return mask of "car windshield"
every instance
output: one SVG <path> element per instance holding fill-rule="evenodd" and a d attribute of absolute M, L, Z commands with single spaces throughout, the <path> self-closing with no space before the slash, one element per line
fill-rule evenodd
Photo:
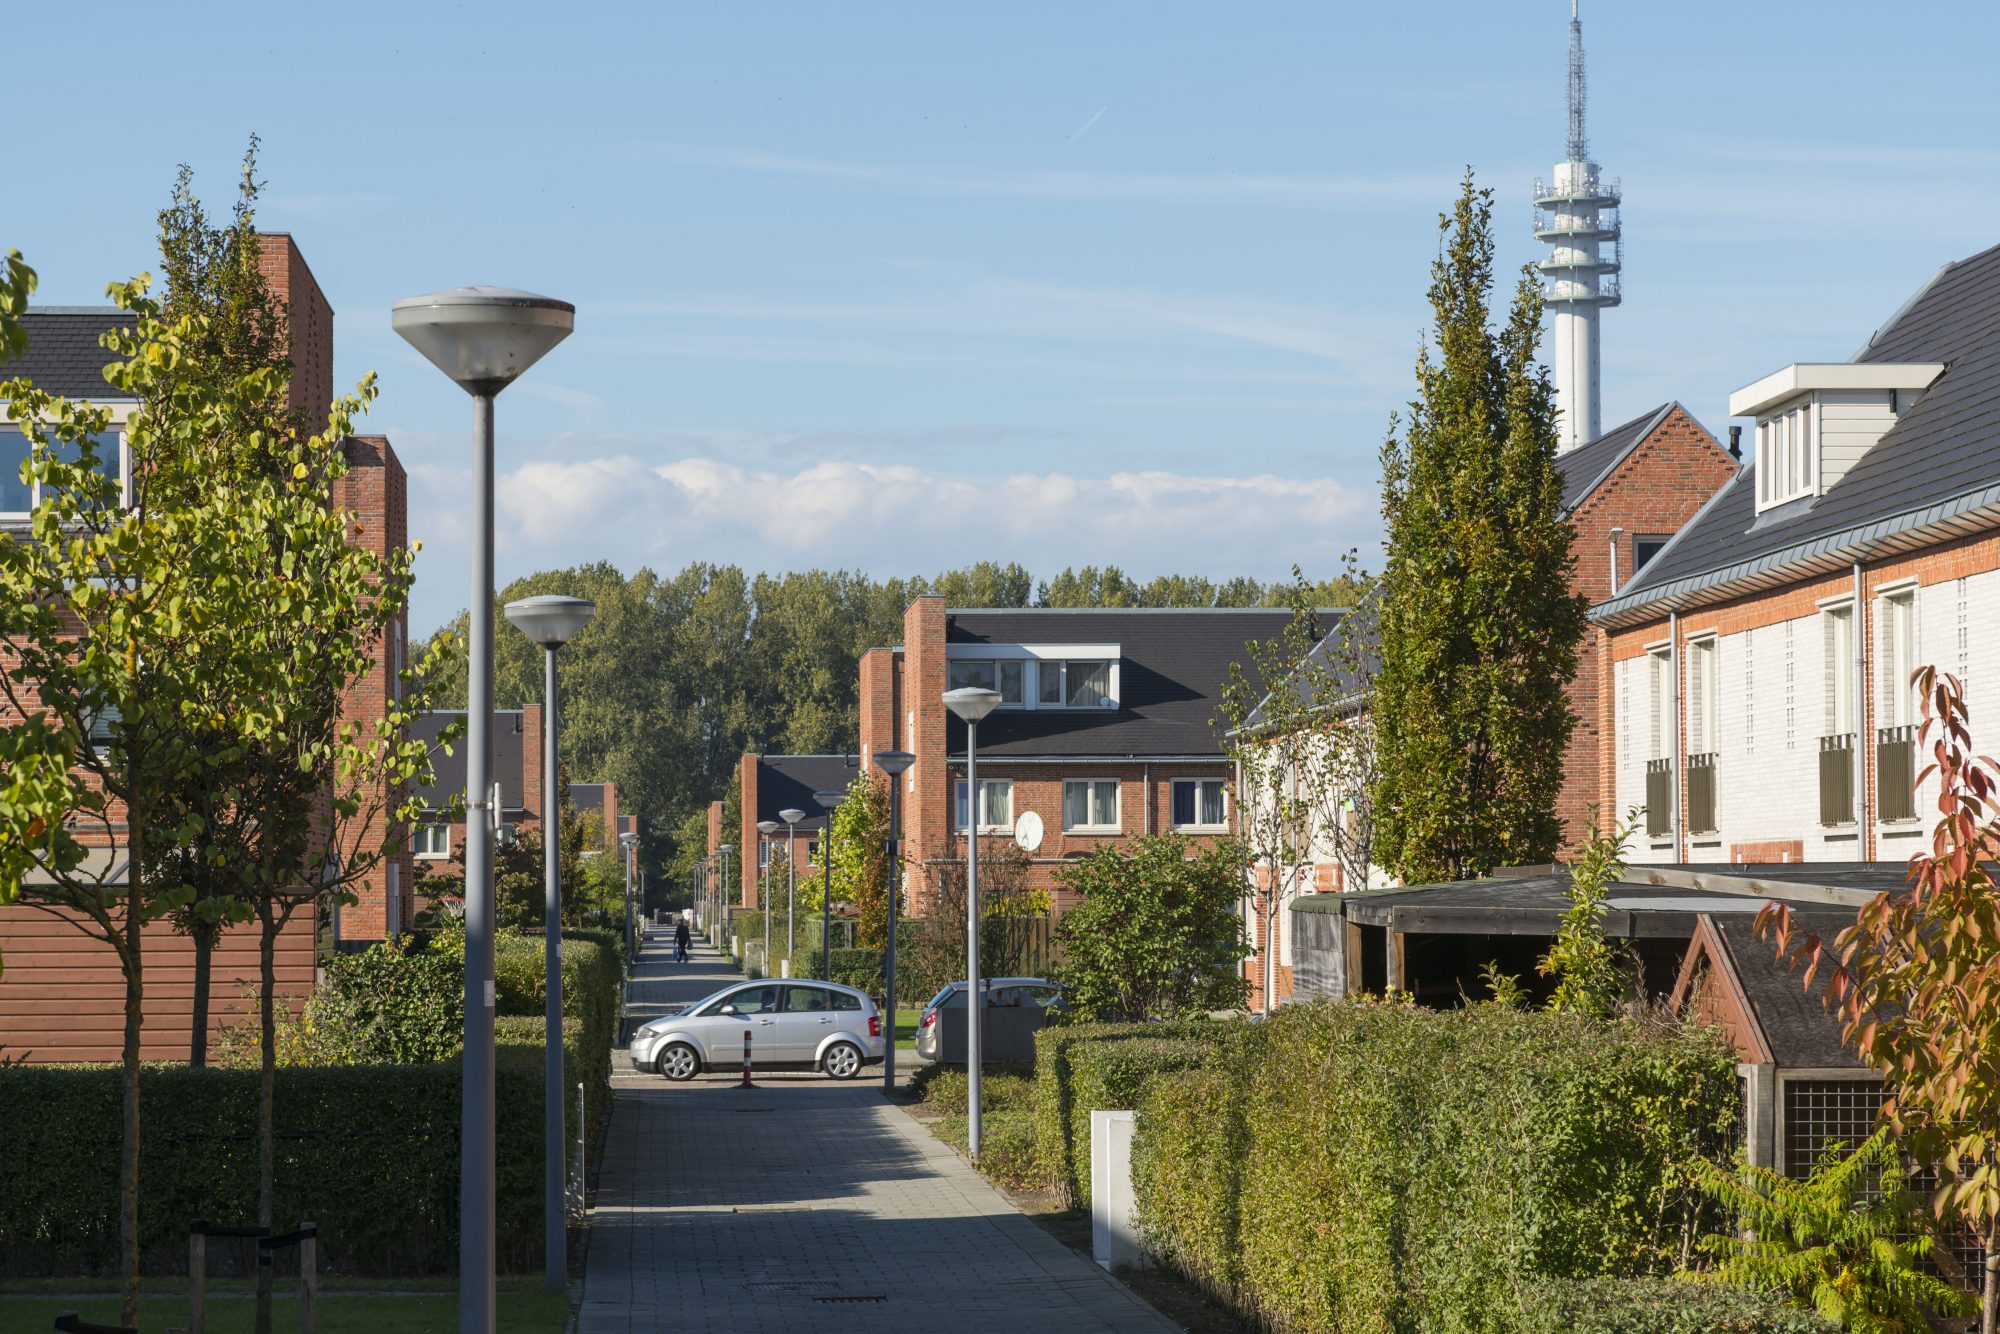
<path fill-rule="evenodd" d="M 926 1003 L 925 1009 L 934 1009 L 941 1005 L 955 992 L 960 989 L 963 983 L 953 983 L 945 986 Z"/>

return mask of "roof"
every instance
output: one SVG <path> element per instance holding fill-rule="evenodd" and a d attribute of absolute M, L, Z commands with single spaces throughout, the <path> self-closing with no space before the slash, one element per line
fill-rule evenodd
<path fill-rule="evenodd" d="M 1595 438 L 1557 456 L 1555 462 L 1564 475 L 1562 506 L 1565 513 L 1573 513 L 1586 497 L 1621 464 L 1630 453 L 1663 421 L 1677 404 L 1670 402 L 1607 431 Z"/>
<path fill-rule="evenodd" d="M 1778 958 L 1774 942 L 1757 937 L 1750 919 L 1739 916 L 1714 916 L 1708 921 L 1722 949 L 1708 953 L 1711 967 L 1726 968 L 1741 993 L 1775 1063 L 1795 1068 L 1863 1068 L 1863 1064 L 1841 1039 L 1841 1023 L 1803 983 L 1803 974 Z M 1828 939 L 1853 921 L 1853 916 L 1821 911 L 1794 913 L 1794 921 Z"/>
<path fill-rule="evenodd" d="M 1872 337 L 1853 360 L 1858 362 L 1941 363 L 1947 368 L 1932 386 L 1823 496 L 1756 514 L 1755 461 L 1743 469 L 1613 598 L 1593 609 L 1593 618 L 1610 624 L 1842 568 L 1851 562 L 1927 545 L 1961 534 L 2000 527 L 2000 250 L 2000 245 L 1945 267 Z"/>
<path fill-rule="evenodd" d="M 567 793 L 569 802 L 573 808 L 580 812 L 596 811 L 601 813 L 604 808 L 607 783 L 568 784 Z"/>
<path fill-rule="evenodd" d="M 814 797 L 814 792 L 830 790 L 845 791 L 860 772 L 859 755 L 759 755 L 756 821 L 779 821 L 782 809 L 803 810 L 807 816 L 794 827 L 799 830 L 817 830 L 825 825 L 828 813 Z"/>
<path fill-rule="evenodd" d="M 417 719 L 410 725 L 412 738 L 432 745 L 433 782 L 418 792 L 429 809 L 442 809 L 452 797 L 464 794 L 466 786 L 466 748 L 462 734 L 451 755 L 435 748 L 434 742 L 445 727 L 454 722 L 463 723 L 467 716 L 466 710 L 438 710 Z M 525 754 L 524 715 L 521 710 L 494 710 L 492 727 L 493 771 L 500 788 L 503 811 L 524 812 L 524 758 Z"/>
<path fill-rule="evenodd" d="M 69 398 L 103 401 L 111 397 L 111 389 L 103 377 L 103 368 L 117 358 L 101 346 L 100 339 L 107 331 L 132 324 L 132 316 L 117 307 L 32 307 L 20 320 L 29 337 L 29 348 L 18 358 L 0 363 L 0 379 L 29 378 L 43 391 Z"/>
<path fill-rule="evenodd" d="M 1289 609 L 1253 608 L 948 610 L 947 644 L 1119 644 L 1121 656 L 1118 708 L 1099 710 L 999 710 L 980 723 L 979 746 L 981 756 L 1032 758 L 1092 757 L 1117 758 L 1176 757 L 1222 758 L 1220 738 L 1215 726 L 1230 663 L 1249 661 L 1245 645 L 1279 636 L 1291 618 Z M 947 753 L 964 754 L 964 724 L 947 714 Z"/>
<path fill-rule="evenodd" d="M 1306 658 L 1303 666 L 1281 689 L 1289 688 L 1294 699 L 1306 703 L 1322 681 L 1330 679 L 1341 707 L 1364 696 L 1380 669 L 1377 606 L 1372 592 L 1359 605 L 1339 617 L 1338 624 L 1318 641 Z M 1270 695 L 1245 719 L 1245 730 L 1254 733 L 1265 726 Z M 1337 662 L 1336 655 L 1352 635 L 1361 637 L 1350 662 Z"/>

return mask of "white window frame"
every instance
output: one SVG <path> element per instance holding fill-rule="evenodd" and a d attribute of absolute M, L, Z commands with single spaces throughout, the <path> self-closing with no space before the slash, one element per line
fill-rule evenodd
<path fill-rule="evenodd" d="M 1226 832 L 1229 827 L 1230 813 L 1228 780 L 1221 778 L 1182 778 L 1171 780 L 1169 815 L 1172 828 L 1189 832 Z M 1218 823 L 1208 823 L 1200 820 L 1202 804 L 1202 790 L 1211 783 L 1219 789 L 1223 819 Z M 1184 787 L 1194 788 L 1194 801 L 1195 821 L 1185 824 L 1170 819 L 1178 802 L 1178 791 Z"/>
<path fill-rule="evenodd" d="M 1856 649 L 1854 636 L 1856 632 L 1854 606 L 1850 599 L 1822 606 L 1822 639 L 1825 657 L 1822 666 L 1822 683 L 1825 690 L 1824 736 L 1854 735 L 1857 731 L 1855 716 L 1854 681 Z"/>
<path fill-rule="evenodd" d="M 1759 512 L 1819 493 L 1820 417 L 1816 400 L 1810 397 L 1760 419 L 1757 426 L 1757 485 L 1756 508 Z"/>
<path fill-rule="evenodd" d="M 1675 720 L 1671 717 L 1672 695 L 1671 690 L 1672 656 L 1670 647 L 1650 648 L 1647 653 L 1648 697 L 1650 709 L 1647 760 L 1667 759 L 1672 757 Z"/>
<path fill-rule="evenodd" d="M 1091 712 L 1122 707 L 1122 645 L 1105 643 L 1079 644 L 971 644 L 947 647 L 947 682 L 953 665 L 964 662 L 1022 662 L 1022 688 L 1019 702 L 1002 702 L 1001 709 Z M 1069 705 L 1065 666 L 1072 662 L 1106 665 L 1107 686 L 1104 699 L 1097 705 Z M 1056 686 L 1054 701 L 1045 701 L 1041 698 L 1043 687 L 1052 681 Z M 997 688 L 1000 668 L 995 667 L 994 683 Z"/>
<path fill-rule="evenodd" d="M 1122 782 L 1114 778 L 1070 778 L 1063 781 L 1062 810 L 1063 829 L 1065 833 L 1088 834 L 1122 834 Z M 1112 796 L 1112 820 L 1108 823 L 1095 819 L 1082 823 L 1071 823 L 1069 817 L 1071 788 L 1083 788 L 1086 816 L 1095 815 L 1096 798 L 1104 787 L 1110 788 Z"/>
<path fill-rule="evenodd" d="M 981 779 L 979 783 L 982 796 L 980 814 L 984 818 L 993 814 L 994 794 L 1004 792 L 1007 818 L 1005 823 L 982 822 L 979 827 L 980 834 L 994 834 L 1011 832 L 1013 828 L 1013 779 Z M 957 776 L 954 780 L 952 813 L 954 833 L 962 836 L 965 832 L 966 779 Z"/>
<path fill-rule="evenodd" d="M 1917 590 L 1914 584 L 1884 591 L 1877 598 L 1877 661 L 1881 664 L 1876 726 L 1881 729 L 1912 725 L 1920 721 L 1919 701 L 1909 681 L 1917 668 L 1918 651 Z"/>
<path fill-rule="evenodd" d="M 1719 751 L 1719 650 L 1717 636 L 1712 632 L 1689 637 L 1686 643 L 1686 705 L 1689 754 L 1707 754 Z"/>
<path fill-rule="evenodd" d="M 92 404 L 105 410 L 110 419 L 100 440 L 115 439 L 119 465 L 120 505 L 129 508 L 132 503 L 132 461 L 125 428 L 129 415 L 137 409 L 135 404 Z M 18 526 L 26 524 L 32 517 L 33 510 L 40 503 L 39 482 L 30 482 L 30 508 L 24 511 L 0 510 L 0 524 Z M 0 410 L 0 431 L 25 433 L 20 423 L 4 410 Z"/>
<path fill-rule="evenodd" d="M 427 821 L 418 824 L 413 834 L 411 845 L 413 859 L 429 861 L 450 859 L 451 854 L 451 825 L 444 823 Z M 441 832 L 443 845 L 441 850 L 428 850 L 424 835 Z"/>

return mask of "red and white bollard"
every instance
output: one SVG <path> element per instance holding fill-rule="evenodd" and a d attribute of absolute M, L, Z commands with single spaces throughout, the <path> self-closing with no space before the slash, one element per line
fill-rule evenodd
<path fill-rule="evenodd" d="M 752 1056 L 752 1038 L 753 1030 L 746 1028 L 744 1034 L 744 1047 L 741 1088 L 754 1088 L 751 1078 Z"/>

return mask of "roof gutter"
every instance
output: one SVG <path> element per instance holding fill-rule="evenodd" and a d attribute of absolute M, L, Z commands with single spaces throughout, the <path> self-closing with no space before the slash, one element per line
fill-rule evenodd
<path fill-rule="evenodd" d="M 1916 510 L 1805 541 L 1761 557 L 1608 599 L 1589 610 L 1589 620 L 1606 628 L 1620 628 L 1654 619 L 1667 611 L 1689 608 L 1702 601 L 1754 591 L 1796 576 L 1842 571 L 1848 566 L 1976 530 L 2000 527 L 2000 483 Z"/>

